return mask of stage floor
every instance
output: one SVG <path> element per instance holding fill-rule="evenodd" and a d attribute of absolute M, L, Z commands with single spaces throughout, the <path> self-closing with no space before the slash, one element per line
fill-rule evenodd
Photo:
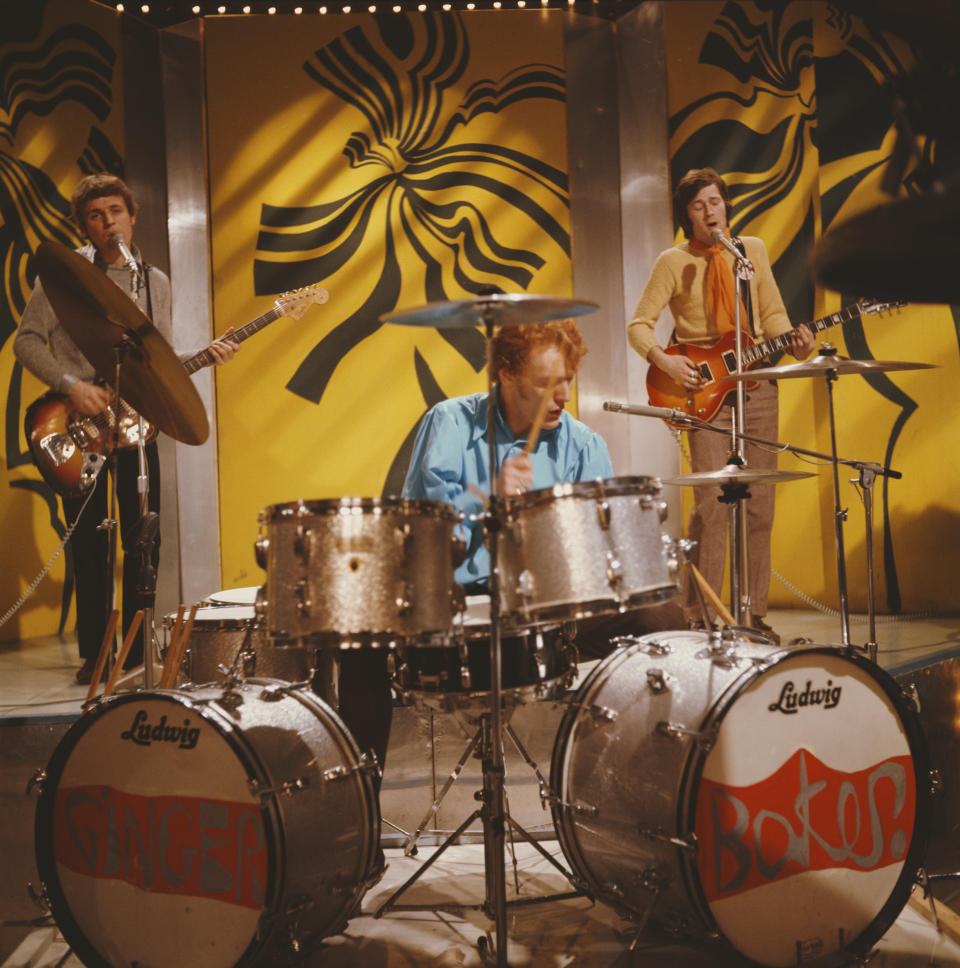
<path fill-rule="evenodd" d="M 26 881 L 36 882 L 32 837 L 33 800 L 24 795 L 25 781 L 47 758 L 78 713 L 87 689 L 72 682 L 78 664 L 75 644 L 69 637 L 0 644 L 0 855 L 5 858 L 0 894 L 0 965 L 73 968 L 80 964 L 51 925 L 25 923 L 42 914 L 28 898 Z M 302 963 L 329 966 L 479 966 L 477 939 L 494 928 L 483 912 L 391 911 L 379 919 L 371 916 L 429 855 L 439 837 L 425 840 L 416 859 L 405 857 L 385 824 L 387 875 L 364 897 L 362 914 Z M 508 911 L 509 961 L 513 966 L 680 966 L 737 964 L 743 959 L 719 957 L 716 951 L 668 940 L 649 926 L 632 956 L 628 950 L 635 928 L 604 905 L 579 898 L 511 906 Z M 381 800 L 384 819 L 405 831 L 413 829 L 465 745 L 463 729 L 444 732 L 439 722 L 430 722 L 429 753 L 424 750 L 424 719 L 397 709 Z M 960 656 L 960 618 L 939 618 L 877 623 L 878 663 L 896 675 Z M 938 934 L 915 897 L 877 945 L 877 964 L 897 968 L 960 964 L 960 946 L 947 933 Z M 474 905 L 484 901 L 484 857 L 482 843 L 468 843 L 449 848 L 432 869 L 401 898 L 406 903 Z M 549 852 L 563 862 L 548 813 L 539 806 L 536 778 L 515 755 L 508 765 L 507 790 L 513 815 Z M 550 741 L 560 717 L 556 702 L 521 706 L 512 722 L 542 770 L 549 768 Z M 786 644 L 798 637 L 836 646 L 841 642 L 839 618 L 807 611 L 783 610 L 767 616 Z M 530 900 L 570 889 L 563 877 L 529 845 L 520 842 L 516 850 L 520 898 Z M 446 806 L 440 830 L 452 829 L 475 806 L 472 795 L 479 785 L 479 768 L 469 761 Z M 868 629 L 859 616 L 852 616 L 850 641 L 856 646 L 865 643 Z M 507 857 L 507 895 L 516 897 L 509 851 Z M 957 917 L 946 907 L 942 913 L 948 928 Z M 433 765 L 432 777 L 422 768 L 426 757 Z M 867 724 L 850 724 L 851 734 Z"/>

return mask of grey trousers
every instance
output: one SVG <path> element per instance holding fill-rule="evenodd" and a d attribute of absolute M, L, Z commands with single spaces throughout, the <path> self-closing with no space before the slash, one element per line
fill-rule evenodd
<path fill-rule="evenodd" d="M 716 500 L 721 494 L 719 487 L 695 487 L 694 503 L 688 523 L 687 538 L 697 542 L 692 559 L 713 589 L 720 595 L 727 559 L 728 505 Z M 752 615 L 764 616 L 767 611 L 771 563 L 770 552 L 776 485 L 754 485 L 749 488 L 750 497 L 746 504 L 750 574 L 741 580 L 750 590 Z M 778 390 L 775 382 L 765 381 L 747 395 L 745 433 L 776 441 L 778 433 Z M 727 462 L 731 443 L 729 435 L 700 430 L 687 433 L 693 472 L 721 469 Z M 744 456 L 748 467 L 774 469 L 777 465 L 777 454 L 748 443 L 745 447 Z M 688 618 L 700 618 L 700 612 L 692 578 L 688 576 L 684 591 L 684 611 Z M 713 426 L 729 430 L 735 411 L 733 406 L 724 404 L 712 422 Z"/>

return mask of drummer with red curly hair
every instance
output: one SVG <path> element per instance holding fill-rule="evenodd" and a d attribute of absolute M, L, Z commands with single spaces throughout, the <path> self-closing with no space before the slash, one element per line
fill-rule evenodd
<path fill-rule="evenodd" d="M 562 483 L 613 477 L 611 459 L 604 439 L 566 411 L 575 375 L 587 348 L 573 319 L 565 319 L 537 324 L 499 327 L 493 332 L 492 357 L 495 374 L 495 470 L 498 495 L 512 496 Z M 479 495 L 490 493 L 489 445 L 487 433 L 488 393 L 477 393 L 441 401 L 426 413 L 419 428 L 402 496 L 447 502 L 464 513 L 468 532 L 467 556 L 454 575 L 468 594 L 486 592 L 489 575 L 489 554 L 484 542 L 482 519 L 483 503 Z M 550 390 L 542 425 L 530 453 L 526 453 L 529 434 L 545 393 Z"/>

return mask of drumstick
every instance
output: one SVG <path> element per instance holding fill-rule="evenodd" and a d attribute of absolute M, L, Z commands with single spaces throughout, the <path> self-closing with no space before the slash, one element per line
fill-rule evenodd
<path fill-rule="evenodd" d="M 114 640 L 115 631 L 119 616 L 119 610 L 114 609 L 109 617 L 106 632 L 95 664 L 86 699 L 87 703 L 93 699 L 99 688 L 105 665 Z"/>
<path fill-rule="evenodd" d="M 528 439 L 523 453 L 528 456 L 536 446 L 541 428 L 545 418 L 546 412 L 552 399 L 553 392 L 560 378 L 561 366 L 558 360 L 554 366 L 547 386 L 541 397 L 536 415 L 528 433 Z"/>
<path fill-rule="evenodd" d="M 178 608 L 177 615 L 168 645 L 163 668 L 161 672 L 158 688 L 163 689 L 169 688 L 169 681 L 170 676 L 169 669 L 173 655 L 175 654 L 177 645 L 182 629 L 185 606 L 181 603 Z"/>
<path fill-rule="evenodd" d="M 189 615 L 182 634 L 177 643 L 174 656 L 168 655 L 167 661 L 170 667 L 169 672 L 169 678 L 165 688 L 176 688 L 178 675 L 183 659 L 199 605 L 195 603 L 191 608 Z"/>
<path fill-rule="evenodd" d="M 719 597 L 704 577 L 695 564 L 690 561 L 690 567 L 695 578 L 703 592 L 707 595 L 720 617 L 726 625 L 733 626 L 737 624 L 734 618 L 726 608 Z"/>
<path fill-rule="evenodd" d="M 138 610 L 135 614 L 131 623 L 103 692 L 103 699 L 111 695 L 118 679 L 124 663 L 129 653 L 134 639 L 140 628 L 144 615 L 143 610 Z"/>

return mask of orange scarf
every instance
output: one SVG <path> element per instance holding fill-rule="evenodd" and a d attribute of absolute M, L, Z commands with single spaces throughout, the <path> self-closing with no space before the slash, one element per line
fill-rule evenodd
<path fill-rule="evenodd" d="M 706 275 L 707 308 L 716 319 L 718 334 L 734 331 L 736 323 L 735 296 L 735 282 L 733 273 L 724 256 L 725 249 L 720 243 L 710 246 L 705 245 L 695 238 L 690 238 L 690 250 L 710 254 Z M 741 298 L 741 323 L 748 326 L 744 301 Z M 729 229 L 726 233 L 729 239 Z"/>

